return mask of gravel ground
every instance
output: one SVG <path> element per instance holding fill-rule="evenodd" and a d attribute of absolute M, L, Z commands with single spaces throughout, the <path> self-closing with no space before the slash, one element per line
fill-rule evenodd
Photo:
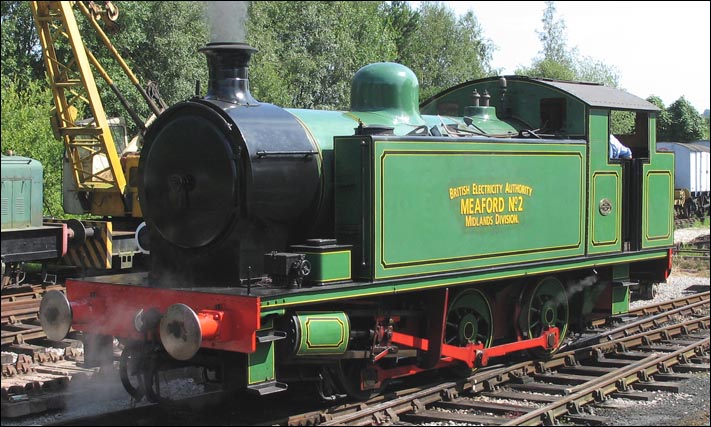
<path fill-rule="evenodd" d="M 706 373 L 694 374 L 693 378 L 679 382 L 681 388 L 679 393 L 656 392 L 654 399 L 648 402 L 640 402 L 624 399 L 608 399 L 605 403 L 608 408 L 599 407 L 592 407 L 592 414 L 599 416 L 607 417 L 614 421 L 609 425 L 622 426 L 698 426 L 709 425 L 709 394 L 710 374 Z"/>
<path fill-rule="evenodd" d="M 685 426 L 696 426 L 709 425 L 709 392 L 711 384 L 711 375 L 707 372 L 695 374 L 693 378 L 679 382 L 681 388 L 680 393 L 655 392 L 655 398 L 648 402 L 642 402 L 625 399 L 608 399 L 605 403 L 605 407 L 592 407 L 592 414 L 607 417 L 615 421 L 609 425 L 622 426 L 661 426 L 666 425 Z M 672 273 L 666 284 L 660 284 L 654 300 L 632 300 L 629 307 L 633 308 L 682 297 L 690 294 L 709 290 L 709 279 L 707 271 L 707 277 L 699 277 L 682 273 Z"/>
<path fill-rule="evenodd" d="M 697 374 L 690 380 L 680 382 L 682 388 L 679 394 L 657 392 L 658 397 L 649 402 L 639 402 L 623 399 L 611 399 L 605 402 L 607 408 L 593 407 L 592 412 L 596 415 L 609 417 L 614 421 L 613 425 L 659 426 L 664 425 L 709 425 L 709 393 L 711 382 L 709 373 Z M 65 411 L 15 419 L 2 418 L 1 426 L 41 426 L 71 418 L 130 408 L 133 403 L 121 385 L 118 377 L 112 374 L 103 379 L 99 387 L 95 387 L 89 392 L 77 393 L 75 397 L 69 401 Z M 660 284 L 654 300 L 633 300 L 630 303 L 631 308 L 671 299 L 679 298 L 691 292 L 698 292 L 709 289 L 709 273 L 702 272 L 702 276 L 673 272 L 666 284 Z M 201 386 L 197 385 L 191 380 L 171 380 L 170 390 L 174 397 L 190 395 L 200 390 Z M 706 227 L 699 229 L 681 229 L 675 231 L 675 243 L 688 242 L 700 235 L 710 233 Z"/>
<path fill-rule="evenodd" d="M 706 234 L 710 234 L 710 230 L 707 228 L 685 228 L 676 230 L 675 229 L 674 238 L 675 243 L 687 243 L 691 241 L 697 237 Z"/>
<path fill-rule="evenodd" d="M 610 399 L 605 402 L 607 408 L 593 407 L 592 412 L 596 415 L 608 417 L 615 422 L 610 425 L 639 426 L 685 425 L 692 426 L 709 425 L 709 392 L 711 384 L 711 375 L 707 372 L 697 374 L 691 379 L 679 382 L 681 389 L 680 393 L 655 392 L 655 400 L 647 402 L 640 402 L 623 399 Z M 666 283 L 660 284 L 657 288 L 657 294 L 653 300 L 632 300 L 629 308 L 633 308 L 682 297 L 692 293 L 708 291 L 710 286 L 709 271 L 705 270 L 694 274 L 683 272 L 672 272 Z M 675 230 L 675 243 L 686 243 L 703 234 L 709 234 L 709 228 L 689 228 Z"/>
<path fill-rule="evenodd" d="M 116 373 L 112 373 L 108 376 L 99 379 L 98 383 L 94 382 L 88 387 L 84 385 L 77 385 L 76 393 L 70 395 L 66 403 L 66 409 L 62 411 L 48 412 L 41 414 L 18 418 L 2 418 L 1 426 L 41 426 L 59 422 L 69 419 L 83 417 L 122 410 L 137 406 L 147 405 L 145 400 L 138 404 L 134 404 L 122 385 Z M 204 386 L 195 384 L 192 379 L 175 379 L 168 382 L 167 386 L 172 396 L 176 398 L 185 397 L 202 392 Z M 162 387 L 166 387 L 165 383 Z"/>

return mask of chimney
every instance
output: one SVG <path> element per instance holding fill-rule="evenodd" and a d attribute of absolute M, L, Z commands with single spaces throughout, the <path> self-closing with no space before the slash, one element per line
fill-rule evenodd
<path fill-rule="evenodd" d="M 258 104 L 249 91 L 248 66 L 251 56 L 258 50 L 245 43 L 219 42 L 215 43 L 209 43 L 204 47 L 200 48 L 199 51 L 205 53 L 208 62 L 209 72 L 209 78 L 208 89 L 205 99 L 216 100 L 242 105 L 254 105 Z"/>

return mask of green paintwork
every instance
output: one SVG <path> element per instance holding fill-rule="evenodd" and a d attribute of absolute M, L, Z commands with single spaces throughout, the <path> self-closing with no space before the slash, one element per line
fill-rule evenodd
<path fill-rule="evenodd" d="M 518 130 L 511 125 L 498 119 L 497 116 L 495 107 L 491 106 L 473 106 L 469 107 L 465 107 L 464 116 L 472 120 L 472 126 L 481 131 L 485 132 L 490 135 L 504 135 L 517 134 Z"/>
<path fill-rule="evenodd" d="M 246 354 L 248 358 L 247 367 L 247 384 L 251 385 L 275 380 L 276 376 L 275 371 L 274 355 L 275 347 L 275 341 L 261 342 L 257 341 L 256 352 Z M 269 319 L 264 327 L 259 330 L 263 331 L 272 329 L 273 322 Z"/>
<path fill-rule="evenodd" d="M 620 251 L 622 247 L 621 231 L 622 209 L 622 168 L 619 164 L 609 163 L 609 129 L 608 110 L 592 110 L 589 119 L 590 142 L 589 147 L 590 155 L 589 190 L 591 197 L 588 213 L 590 220 L 588 226 L 588 253 L 592 254 L 605 253 Z M 612 210 L 606 216 L 600 206 L 608 202 Z"/>
<path fill-rule="evenodd" d="M 43 169 L 41 163 L 35 160 L 23 157 L 2 155 L 2 230 L 42 226 L 43 190 Z"/>
<path fill-rule="evenodd" d="M 674 244 L 674 227 L 673 223 L 674 211 L 674 169 L 675 161 L 673 152 L 656 152 L 656 119 L 652 118 L 649 122 L 649 132 L 652 145 L 655 149 L 651 150 L 650 163 L 644 165 L 642 228 L 642 248 L 667 247 Z"/>
<path fill-rule="evenodd" d="M 629 306 L 630 290 L 628 286 L 612 286 L 612 301 L 611 314 L 613 315 L 623 313 L 627 313 L 629 310 Z"/>
<path fill-rule="evenodd" d="M 551 265 L 524 266 L 518 265 L 512 266 L 504 270 L 473 272 L 452 277 L 414 278 L 407 280 L 355 283 L 348 285 L 337 285 L 307 289 L 297 294 L 286 294 L 269 297 L 265 296 L 261 298 L 261 310 L 267 312 L 277 308 L 302 305 L 353 298 L 381 296 L 405 292 L 429 290 L 433 289 L 480 283 L 489 283 L 497 280 L 518 278 L 526 276 L 565 272 L 610 265 L 622 264 L 655 259 L 666 259 L 668 254 L 666 249 L 654 251 L 641 253 L 617 254 L 588 259 L 563 260 Z"/>
<path fill-rule="evenodd" d="M 358 113 L 372 113 L 383 114 L 380 119 L 367 120 L 381 125 L 396 126 L 399 124 L 421 125 L 425 123 L 420 114 L 419 105 L 419 85 L 417 77 L 409 68 L 400 64 L 380 62 L 362 67 L 354 76 L 351 85 L 351 111 Z"/>
<path fill-rule="evenodd" d="M 350 332 L 350 324 L 348 316 L 343 312 L 298 312 L 295 317 L 295 321 L 300 332 L 301 339 L 296 352 L 296 356 L 305 356 L 326 355 L 343 354 L 346 350 L 349 342 Z"/>
<path fill-rule="evenodd" d="M 351 86 L 351 109 L 345 112 L 296 109 L 286 110 L 298 118 L 313 137 L 324 154 L 333 149 L 333 135 L 353 135 L 360 122 L 365 126 L 383 126 L 392 127 L 395 135 L 404 135 L 427 123 L 419 113 L 419 84 L 415 75 L 410 69 L 402 65 L 393 63 L 374 63 L 361 68 L 354 77 Z"/>
<path fill-rule="evenodd" d="M 352 282 L 303 290 L 296 294 L 265 297 L 261 306 L 266 310 L 339 299 L 391 294 L 587 268 L 616 266 L 614 275 L 629 278 L 629 263 L 666 257 L 666 249 L 672 245 L 673 153 L 656 153 L 655 112 L 640 100 L 634 140 L 642 151 L 638 187 L 633 194 L 640 193 L 639 218 L 632 226 L 645 252 L 631 252 L 622 236 L 627 180 L 621 162 L 608 159 L 610 108 L 617 108 L 614 89 L 607 88 L 599 93 L 612 97 L 598 103 L 585 84 L 587 99 L 543 81 L 510 77 L 505 91 L 496 77 L 462 84 L 425 101 L 418 115 L 413 109 L 416 98 L 416 80 L 409 74 L 398 76 L 399 65 L 377 64 L 355 78 L 351 112 L 292 110 L 317 141 L 324 158 L 325 186 L 330 190 L 329 174 L 333 171 L 333 196 L 337 244 L 352 244 Z M 474 136 L 479 129 L 491 134 L 515 136 L 531 130 L 544 138 L 511 139 L 430 137 L 426 143 L 403 136 L 423 122 L 430 128 L 436 127 L 444 136 L 448 129 L 466 129 Z M 494 190 L 487 194 L 462 194 L 461 188 L 473 184 L 486 185 L 522 184 L 533 190 L 528 194 L 513 194 Z M 394 136 L 351 136 L 359 123 L 394 127 Z M 485 198 L 497 203 L 488 213 L 468 212 Z M 490 94 L 489 106 L 474 106 L 472 91 Z M 514 211 L 518 203 L 509 204 L 509 196 L 521 196 L 524 211 Z M 512 224 L 496 224 L 496 215 L 511 215 Z M 595 107 L 582 100 L 591 99 Z"/>
<path fill-rule="evenodd" d="M 367 269 L 356 272 L 364 279 L 379 279 L 489 267 L 530 261 L 584 255 L 583 229 L 580 219 L 584 214 L 585 188 L 584 181 L 585 145 L 576 143 L 556 144 L 506 144 L 461 140 L 452 143 L 440 141 L 432 142 L 392 141 L 369 137 L 339 138 L 336 143 L 336 188 L 344 188 L 337 193 L 336 214 L 336 231 L 339 242 L 353 244 L 355 266 L 366 265 Z M 369 183 L 363 186 L 347 172 L 359 173 L 362 165 L 370 172 Z M 372 224 L 362 225 L 360 212 L 373 212 Z M 365 229 L 366 245 L 360 245 L 359 235 Z M 550 233 L 550 224 L 556 224 L 556 233 Z M 359 159 L 367 164 L 357 164 Z"/>
<path fill-rule="evenodd" d="M 629 270 L 629 264 L 620 264 L 613 266 L 612 273 L 612 280 L 625 280 L 629 279 L 630 275 Z"/>
<path fill-rule="evenodd" d="M 256 352 L 248 354 L 248 384 L 250 385 L 268 381 L 272 381 L 275 379 L 274 356 L 274 342 L 261 343 L 257 343 Z"/>
<path fill-rule="evenodd" d="M 467 108 L 472 106 L 472 92 L 475 88 L 479 94 L 489 93 L 491 97 L 489 106 L 495 107 L 499 118 L 505 118 L 509 124 L 516 129 L 536 129 L 545 128 L 542 118 L 541 110 L 546 101 L 560 101 L 566 108 L 566 119 L 561 125 L 560 132 L 570 138 L 580 138 L 586 136 L 585 123 L 586 105 L 572 95 L 538 81 L 509 79 L 505 95 L 500 85 L 499 78 L 471 82 L 463 84 L 427 100 L 421 111 L 426 120 L 428 115 L 440 118 L 452 118 L 458 121 L 463 116 L 467 115 Z"/>
<path fill-rule="evenodd" d="M 643 247 L 667 246 L 673 242 L 673 222 L 669 219 L 673 218 L 673 205 L 667 202 L 673 199 L 673 193 L 674 185 L 672 172 L 668 170 L 655 170 L 645 168 L 645 182 L 643 228 L 644 232 L 643 239 Z"/>
<path fill-rule="evenodd" d="M 293 246 L 292 250 L 306 255 L 306 259 L 311 263 L 311 271 L 307 278 L 309 283 L 320 285 L 330 283 L 347 281 L 351 280 L 351 253 L 350 249 L 344 249 L 343 246 L 337 246 L 332 250 L 318 251 L 314 251 L 315 248 L 301 245 L 299 246 Z"/>

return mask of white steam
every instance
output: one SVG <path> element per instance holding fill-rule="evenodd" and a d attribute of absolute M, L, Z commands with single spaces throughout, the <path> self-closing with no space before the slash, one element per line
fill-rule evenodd
<path fill-rule="evenodd" d="M 207 17 L 210 30 L 210 42 L 246 42 L 246 24 L 249 1 L 207 1 Z"/>
<path fill-rule="evenodd" d="M 572 281 L 568 282 L 567 290 L 567 294 L 568 298 L 569 298 L 578 293 L 593 285 L 597 282 L 598 278 L 596 274 L 592 274 L 584 278 L 576 281 Z"/>

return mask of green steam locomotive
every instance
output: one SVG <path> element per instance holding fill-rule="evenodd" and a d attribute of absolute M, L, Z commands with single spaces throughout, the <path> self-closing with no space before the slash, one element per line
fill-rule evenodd
<path fill-rule="evenodd" d="M 673 234 L 673 153 L 656 151 L 655 106 L 635 96 L 603 85 L 508 76 L 465 82 L 420 103 L 418 79 L 405 65 L 378 62 L 361 68 L 352 79 L 351 107 L 347 112 L 287 109 L 256 101 L 249 92 L 248 63 L 254 49 L 246 45 L 222 43 L 204 46 L 210 70 L 208 93 L 180 103 L 163 113 L 147 131 L 139 165 L 139 198 L 146 222 L 152 263 L 150 272 L 67 280 L 66 297 L 58 293 L 44 298 L 40 316 L 48 337 L 61 340 L 71 328 L 83 332 L 87 363 L 98 365 L 111 362 L 113 337 L 122 344 L 121 371 L 125 387 L 135 398 L 162 399 L 156 383 L 160 370 L 189 365 L 201 367 L 212 381 L 264 395 L 285 390 L 293 381 L 314 381 L 324 398 L 345 395 L 363 399 L 378 393 L 392 380 L 434 369 L 451 369 L 463 376 L 515 352 L 549 354 L 562 348 L 572 331 L 585 328 L 591 320 L 628 311 L 631 285 L 646 287 L 665 281 L 671 269 Z M 636 119 L 632 133 L 616 137 L 632 151 L 632 159 L 609 158 L 610 116 L 612 110 L 631 112 Z"/>

